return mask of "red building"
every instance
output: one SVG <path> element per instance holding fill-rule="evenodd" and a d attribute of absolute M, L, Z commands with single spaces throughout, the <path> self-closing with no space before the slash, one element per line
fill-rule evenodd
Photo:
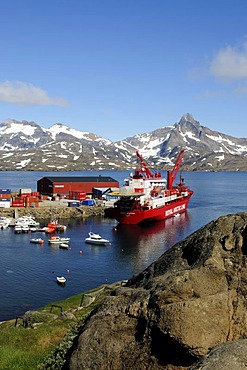
<path fill-rule="evenodd" d="M 99 177 L 94 176 L 82 177 L 50 176 L 48 177 L 44 177 L 37 181 L 37 190 L 40 194 L 45 195 L 51 196 L 64 195 L 68 196 L 72 192 L 83 192 L 87 194 L 92 194 L 92 189 L 96 187 L 104 188 L 119 188 L 119 182 L 108 176 L 97 176 Z"/>

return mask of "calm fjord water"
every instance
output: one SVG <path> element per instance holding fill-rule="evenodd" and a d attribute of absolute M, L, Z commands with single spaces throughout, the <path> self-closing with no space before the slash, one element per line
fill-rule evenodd
<path fill-rule="evenodd" d="M 173 245 L 212 220 L 227 214 L 247 211 L 247 173 L 233 172 L 212 173 L 186 172 L 183 176 L 187 185 L 195 192 L 189 205 L 188 211 L 179 217 L 156 223 L 147 227 L 142 227 L 131 225 L 118 225 L 114 219 L 104 218 L 93 218 L 82 220 L 63 220 L 68 226 L 65 235 L 71 237 L 70 250 L 64 250 L 48 245 L 48 236 L 44 234 L 32 234 L 32 237 L 41 236 L 45 241 L 44 247 L 30 243 L 31 234 L 24 234 L 16 235 L 11 227 L 0 231 L 0 274 L 1 278 L 0 293 L 1 300 L 0 307 L 0 321 L 16 317 L 28 310 L 37 308 L 49 303 L 58 301 L 105 283 L 110 283 L 123 279 L 127 279 L 143 270 Z M 23 188 L 30 188 L 35 192 L 37 181 L 41 178 L 48 175 L 85 176 L 90 174 L 86 171 L 69 172 L 7 172 L 0 172 L 0 188 L 10 188 L 13 192 Z M 111 244 L 104 247 L 87 245 L 84 240 L 90 229 L 101 234 L 110 240 Z M 90 171 L 91 176 L 108 175 L 119 181 L 121 186 L 128 171 Z M 58 286 L 55 277 L 59 275 L 64 275 L 68 279 L 65 287 Z"/>

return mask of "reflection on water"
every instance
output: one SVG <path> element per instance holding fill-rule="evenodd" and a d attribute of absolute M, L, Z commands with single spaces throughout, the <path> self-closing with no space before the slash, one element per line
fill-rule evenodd
<path fill-rule="evenodd" d="M 173 217 L 169 219 L 144 226 L 132 225 L 118 225 L 116 228 L 116 235 L 115 237 L 118 242 L 120 254 L 119 257 L 129 258 L 129 262 L 132 266 L 134 271 L 140 271 L 163 254 L 167 250 L 174 245 L 177 241 L 181 240 L 189 225 L 189 215 L 187 211 L 178 217 Z"/>
<path fill-rule="evenodd" d="M 188 231 L 190 223 L 189 216 L 187 212 L 178 217 L 155 223 L 149 226 L 123 225 L 118 225 L 114 219 L 98 217 L 81 220 L 59 220 L 68 226 L 64 233 L 65 237 L 70 237 L 70 250 L 62 250 L 56 245 L 48 243 L 50 235 L 42 234 L 44 245 L 38 245 L 30 243 L 30 239 L 34 235 L 26 234 L 15 234 L 12 228 L 1 230 L 0 269 L 2 273 L 2 283 L 0 287 L 1 302 L 0 311 L 0 320 L 6 319 L 21 315 L 27 310 L 41 307 L 50 302 L 55 302 L 90 289 L 105 283 L 109 283 L 130 278 L 144 269 L 180 239 L 184 237 Z M 103 246 L 91 245 L 84 243 L 89 231 L 95 231 L 111 241 L 109 245 Z M 63 290 L 56 284 L 56 276 L 66 276 L 67 281 Z"/>

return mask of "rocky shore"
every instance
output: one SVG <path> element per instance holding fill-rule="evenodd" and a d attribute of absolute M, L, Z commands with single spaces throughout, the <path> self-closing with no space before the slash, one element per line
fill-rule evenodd
<path fill-rule="evenodd" d="M 165 370 L 206 369 L 223 370 L 227 369 L 238 370 L 246 369 L 247 359 L 247 308 L 247 212 L 234 215 L 224 216 L 210 223 L 174 246 L 140 274 L 128 281 L 126 285 L 118 288 L 96 308 L 82 326 L 72 348 L 64 370 L 93 369 L 110 370 L 127 369 L 150 370 L 167 369 Z"/>

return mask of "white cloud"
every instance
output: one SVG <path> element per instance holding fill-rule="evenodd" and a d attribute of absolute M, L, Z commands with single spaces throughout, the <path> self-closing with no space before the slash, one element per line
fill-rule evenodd
<path fill-rule="evenodd" d="M 223 49 L 219 50 L 213 61 L 211 62 L 210 69 L 210 73 L 216 77 L 226 81 L 231 81 L 236 80 L 247 79 L 247 42 L 245 42 L 239 47 L 233 47 L 229 46 Z"/>
<path fill-rule="evenodd" d="M 27 105 L 47 105 L 66 106 L 67 102 L 61 98 L 53 98 L 49 97 L 46 91 L 29 83 L 17 81 L 15 82 L 8 81 L 0 83 L 0 101 L 14 104 Z"/>

